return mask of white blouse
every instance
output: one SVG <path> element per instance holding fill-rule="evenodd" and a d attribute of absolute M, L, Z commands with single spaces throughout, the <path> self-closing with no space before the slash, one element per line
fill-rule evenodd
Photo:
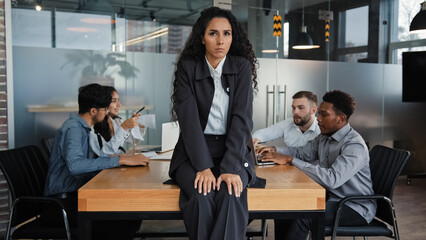
<path fill-rule="evenodd" d="M 226 55 L 220 62 L 215 70 L 208 61 L 207 58 L 205 59 L 208 65 L 211 75 L 213 79 L 215 89 L 211 107 L 206 127 L 204 131 L 205 134 L 222 135 L 226 134 L 227 117 L 229 105 L 229 95 L 225 91 L 223 87 L 221 79 L 223 66 L 226 59 Z"/>
<path fill-rule="evenodd" d="M 119 118 L 111 119 L 113 126 L 114 134 L 108 142 L 101 136 L 99 135 L 101 139 L 102 143 L 102 147 L 101 149 L 98 140 L 98 136 L 95 132 L 93 126 L 90 135 L 90 146 L 93 152 L 100 157 L 113 155 L 114 154 L 121 154 L 125 153 L 120 148 L 126 149 L 130 148 L 126 146 L 130 146 L 139 143 L 139 141 L 144 140 L 143 136 L 145 133 L 145 128 L 139 128 L 139 126 L 131 129 L 125 130 L 120 125 L 124 122 Z"/>

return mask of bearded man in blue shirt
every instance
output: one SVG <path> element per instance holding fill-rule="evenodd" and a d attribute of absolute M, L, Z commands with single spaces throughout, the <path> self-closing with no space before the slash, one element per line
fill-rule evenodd
<path fill-rule="evenodd" d="M 117 167 L 121 165 L 136 166 L 147 166 L 150 159 L 141 154 L 129 156 L 119 155 L 113 155 L 106 157 L 95 158 L 94 154 L 89 147 L 89 137 L 91 128 L 95 123 L 103 121 L 108 112 L 108 107 L 111 102 L 111 95 L 107 93 L 104 87 L 98 84 L 90 84 L 79 88 L 78 96 L 79 112 L 70 116 L 57 131 L 54 138 L 47 177 L 44 192 L 45 196 L 49 196 L 59 199 L 64 205 L 68 215 L 68 219 L 72 227 L 77 226 L 77 190 L 103 169 Z M 133 235 L 140 225 L 140 221 L 117 222 L 117 221 L 104 222 L 95 223 L 93 227 L 95 232 L 99 223 L 99 228 L 107 229 L 99 231 L 99 234 L 95 233 L 95 238 L 108 239 L 131 239 Z M 50 224 L 54 225 L 63 224 L 63 220 L 58 219 L 54 209 L 49 209 L 45 213 Z M 106 227 L 108 224 L 116 227 L 110 228 Z M 113 232 L 121 234 L 115 237 Z M 112 231 L 112 234 L 108 233 L 108 229 Z M 114 231 L 119 228 L 123 231 Z M 100 235 L 105 233 L 105 237 Z"/>
<path fill-rule="evenodd" d="M 373 195 L 373 191 L 369 163 L 369 151 L 362 137 L 350 125 L 348 121 L 354 110 L 354 99 L 348 94 L 338 90 L 327 92 L 323 97 L 323 101 L 319 107 L 317 121 L 322 133 L 302 147 L 286 147 L 280 150 L 281 158 L 273 158 L 273 148 L 261 148 L 262 157 L 263 161 L 273 161 L 279 164 L 292 164 L 309 176 L 327 190 L 327 198 L 325 216 L 325 225 L 332 225 L 339 200 L 345 197 L 353 195 Z M 344 207 L 340 221 L 341 225 L 362 225 L 371 222 L 375 215 L 376 209 L 376 203 L 372 200 L 360 200 L 347 203 Z M 275 239 L 306 240 L 312 222 L 306 218 L 297 220 L 275 220 Z"/>

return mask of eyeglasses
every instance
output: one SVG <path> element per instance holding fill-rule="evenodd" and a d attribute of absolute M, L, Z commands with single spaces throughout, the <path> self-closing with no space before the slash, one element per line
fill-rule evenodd
<path fill-rule="evenodd" d="M 106 108 L 95 108 L 99 111 L 104 110 L 107 114 L 108 112 L 108 107 L 104 107 Z"/>

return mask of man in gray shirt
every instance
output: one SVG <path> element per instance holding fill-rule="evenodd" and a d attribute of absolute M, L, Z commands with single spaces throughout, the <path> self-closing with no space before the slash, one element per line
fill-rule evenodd
<path fill-rule="evenodd" d="M 274 148 L 261 148 L 262 160 L 267 161 L 273 161 L 279 164 L 291 164 L 297 167 L 327 190 L 327 197 L 325 217 L 325 225 L 332 225 L 339 200 L 345 197 L 353 195 L 369 195 L 373 194 L 369 163 L 369 151 L 362 137 L 349 125 L 348 120 L 354 110 L 354 99 L 348 94 L 338 90 L 327 92 L 323 97 L 323 101 L 319 107 L 317 121 L 322 133 L 302 147 L 286 147 L 281 150 L 282 157 L 278 159 L 273 157 Z M 340 221 L 341 225 L 358 225 L 370 223 L 376 213 L 376 202 L 368 200 L 348 202 L 343 210 L 342 217 Z M 306 219 L 296 220 L 275 220 L 275 239 L 301 239 L 305 240 L 311 225 L 311 221 Z"/>

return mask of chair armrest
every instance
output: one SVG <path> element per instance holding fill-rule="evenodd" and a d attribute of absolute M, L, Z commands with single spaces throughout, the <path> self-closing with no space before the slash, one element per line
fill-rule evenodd
<path fill-rule="evenodd" d="M 61 209 L 62 215 L 64 222 L 65 227 L 67 236 L 67 239 L 71 239 L 71 233 L 67 216 L 67 213 L 64 206 L 62 202 L 55 198 L 49 197 L 27 197 L 23 196 L 25 197 L 20 197 L 14 200 L 11 206 L 10 211 L 9 221 L 7 231 L 7 235 L 5 236 L 9 237 L 11 225 L 13 219 L 14 213 L 15 208 L 21 203 L 28 202 L 37 203 L 35 202 L 42 203 L 49 203 L 58 205 Z"/>
<path fill-rule="evenodd" d="M 50 203 L 54 203 L 60 206 L 61 208 L 61 209 L 65 210 L 65 208 L 63 204 L 58 199 L 49 197 L 27 197 L 23 196 L 25 197 L 20 197 L 14 200 L 11 207 L 11 212 L 15 205 L 16 205 L 22 202 L 31 202 Z"/>
<path fill-rule="evenodd" d="M 337 235 L 337 229 L 339 225 L 340 215 L 341 217 L 342 208 L 346 202 L 350 201 L 359 200 L 383 200 L 389 204 L 390 208 L 394 209 L 394 207 L 392 201 L 387 197 L 383 195 L 356 195 L 354 196 L 349 196 L 342 199 L 339 202 L 334 221 L 334 225 L 332 231 L 332 238 L 330 239 L 335 239 Z"/>
<path fill-rule="evenodd" d="M 344 198 L 339 201 L 339 208 L 343 206 L 343 204 L 349 201 L 358 200 L 384 200 L 390 202 L 392 201 L 387 197 L 383 195 L 357 195 L 355 196 L 349 196 Z"/>

